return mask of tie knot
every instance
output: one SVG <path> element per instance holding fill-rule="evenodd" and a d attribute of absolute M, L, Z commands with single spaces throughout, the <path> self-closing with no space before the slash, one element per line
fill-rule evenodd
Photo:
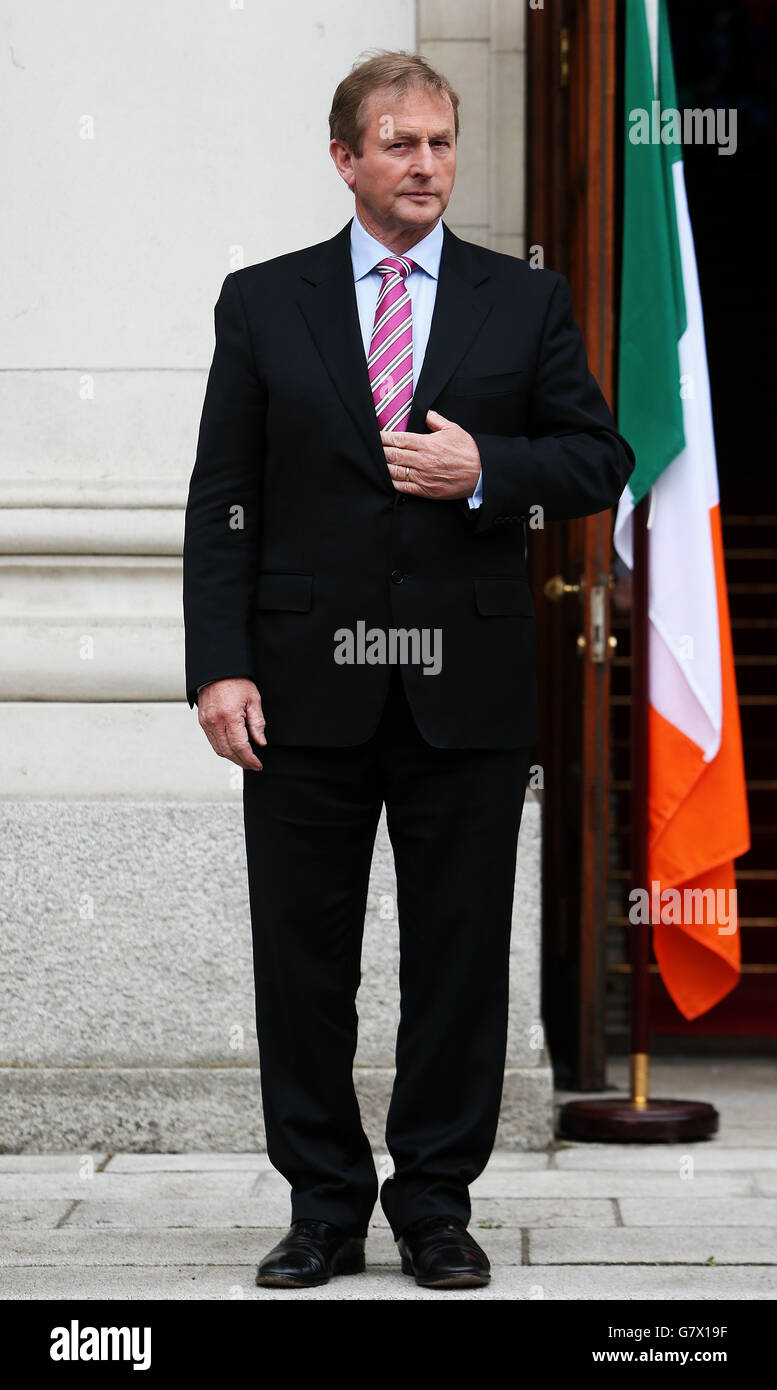
<path fill-rule="evenodd" d="M 386 257 L 375 267 L 384 277 L 392 273 L 397 275 L 403 280 L 415 266 L 415 262 L 407 257 Z"/>

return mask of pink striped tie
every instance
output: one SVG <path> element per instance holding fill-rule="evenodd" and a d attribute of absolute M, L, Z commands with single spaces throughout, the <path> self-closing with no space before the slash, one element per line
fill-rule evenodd
<path fill-rule="evenodd" d="M 403 282 L 416 263 L 406 257 L 387 257 L 375 266 L 384 278 L 378 297 L 368 357 L 368 370 L 380 430 L 406 430 L 413 396 L 412 331 L 412 308 L 409 292 Z"/>

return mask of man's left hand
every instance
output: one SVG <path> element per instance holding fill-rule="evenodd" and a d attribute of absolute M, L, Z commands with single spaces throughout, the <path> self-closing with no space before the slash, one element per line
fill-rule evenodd
<path fill-rule="evenodd" d="M 473 495 L 479 478 L 481 465 L 479 452 L 474 438 L 458 425 L 431 409 L 425 418 L 432 434 L 419 434 L 402 431 L 379 431 L 394 488 L 399 491 L 432 499 L 466 498 Z"/>

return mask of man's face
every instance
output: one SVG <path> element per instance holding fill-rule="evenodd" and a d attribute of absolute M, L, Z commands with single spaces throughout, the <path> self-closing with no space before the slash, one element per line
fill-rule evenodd
<path fill-rule="evenodd" d="M 342 176 L 355 191 L 356 211 L 365 225 L 392 234 L 430 229 L 443 214 L 450 198 L 456 170 L 456 152 L 453 109 L 447 97 L 417 86 L 400 97 L 392 96 L 387 88 L 372 92 L 364 104 L 362 155 L 356 158 L 346 145 L 331 141 L 330 151 Z"/>

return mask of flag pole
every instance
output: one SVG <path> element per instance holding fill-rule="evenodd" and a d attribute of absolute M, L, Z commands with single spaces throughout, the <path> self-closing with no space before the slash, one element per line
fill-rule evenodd
<path fill-rule="evenodd" d="M 647 896 L 651 911 L 628 913 L 626 926 L 631 969 L 630 1085 L 628 1098 L 589 1098 L 566 1103 L 560 1110 L 560 1133 L 574 1139 L 648 1142 L 706 1138 L 717 1132 L 719 1116 L 714 1107 L 702 1102 L 650 1098 L 648 1062 L 650 959 L 654 931 L 672 929 L 653 921 L 650 839 L 650 656 L 649 570 L 650 510 L 654 495 L 646 480 L 659 475 L 651 471 L 657 463 L 677 456 L 684 444 L 684 414 L 679 392 L 680 368 L 679 342 L 685 327 L 672 287 L 675 264 L 667 226 L 676 219 L 669 155 L 660 142 L 641 148 L 624 139 L 624 214 L 622 232 L 621 345 L 630 338 L 639 341 L 639 372 L 631 355 L 628 371 L 619 373 L 619 429 L 623 413 L 627 422 L 624 432 L 636 450 L 637 470 L 629 486 L 631 498 L 638 498 L 629 515 L 632 536 L 631 667 L 631 822 L 630 847 L 631 909 Z M 676 104 L 665 0 L 630 0 L 625 7 L 623 93 L 625 118 L 661 97 L 672 110 Z M 652 361 L 657 378 L 648 416 L 663 426 L 656 437 L 645 427 L 642 362 Z M 646 301 L 662 310 L 654 321 L 645 312 Z M 655 208 L 655 227 L 645 217 L 645 207 Z M 605 23 L 618 24 L 612 10 Z"/>
<path fill-rule="evenodd" d="M 719 1119 L 717 1110 L 710 1103 L 649 1097 L 648 1032 L 651 922 L 640 919 L 630 923 L 631 1009 L 630 1098 L 588 1098 L 565 1103 L 560 1110 L 559 1131 L 563 1137 L 578 1140 L 628 1142 L 672 1142 L 708 1138 L 717 1132 Z M 652 886 L 649 882 L 649 801 L 650 779 L 649 710 L 649 523 L 651 496 L 650 490 L 635 506 L 632 513 L 633 530 L 631 628 L 631 831 L 630 836 L 631 888 L 646 891 L 652 908 Z"/>
<path fill-rule="evenodd" d="M 648 882 L 649 709 L 649 641 L 648 608 L 649 579 L 648 520 L 651 497 L 650 490 L 635 506 L 632 516 L 633 553 L 631 623 L 631 817 L 630 850 L 632 888 L 647 887 L 650 902 L 650 886 Z M 648 1025 L 650 923 L 642 920 L 629 926 L 631 969 L 631 1025 L 630 1088 L 632 1104 L 639 1108 L 646 1107 L 649 1094 Z"/>

